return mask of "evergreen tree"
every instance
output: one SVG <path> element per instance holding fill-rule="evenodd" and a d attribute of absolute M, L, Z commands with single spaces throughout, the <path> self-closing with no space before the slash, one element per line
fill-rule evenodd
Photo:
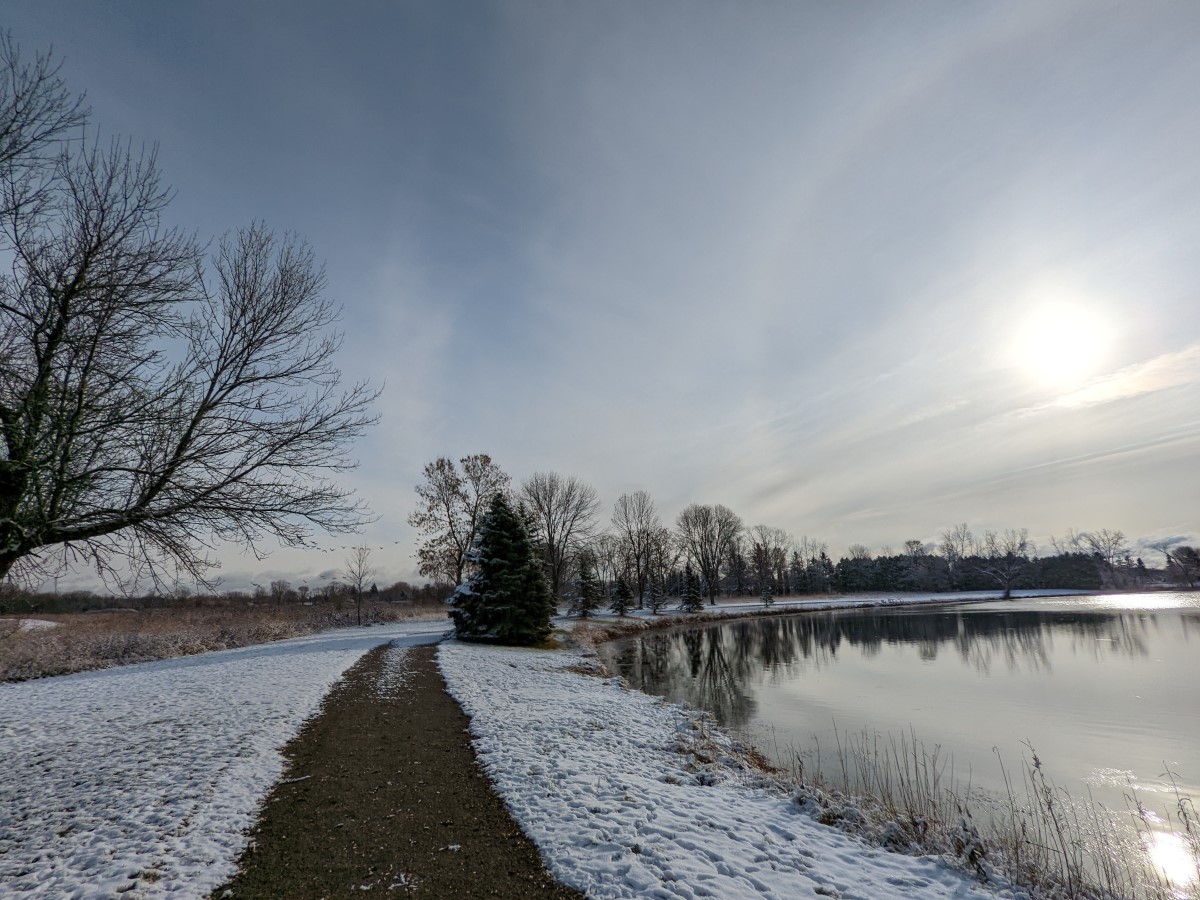
<path fill-rule="evenodd" d="M 579 559 L 579 574 L 576 584 L 576 588 L 569 611 L 570 614 L 577 615 L 581 618 L 587 618 L 599 608 L 603 599 L 603 592 L 595 573 L 590 553 L 582 553 Z"/>
<path fill-rule="evenodd" d="M 774 598 L 774 591 L 772 585 L 769 580 L 768 581 L 764 581 L 761 594 L 761 599 L 765 607 L 769 607 L 773 604 Z"/>
<path fill-rule="evenodd" d="M 535 555 L 525 523 L 501 493 L 497 493 L 482 518 L 471 554 L 477 570 L 451 597 L 452 616 L 456 627 L 456 636 L 462 639 L 521 645 L 535 644 L 545 639 L 551 631 L 550 619 L 555 610 L 544 576 L 542 563 Z"/>
<path fill-rule="evenodd" d="M 682 587 L 680 609 L 687 612 L 700 612 L 703 608 L 703 596 L 698 576 L 693 572 L 689 561 L 685 567 Z"/>
<path fill-rule="evenodd" d="M 623 576 L 618 578 L 612 601 L 610 606 L 610 610 L 620 616 L 625 616 L 633 604 L 633 596 L 631 588 Z"/>
<path fill-rule="evenodd" d="M 655 578 L 650 583 L 646 599 L 646 605 L 653 614 L 658 614 L 666 603 L 666 593 L 663 584 Z"/>

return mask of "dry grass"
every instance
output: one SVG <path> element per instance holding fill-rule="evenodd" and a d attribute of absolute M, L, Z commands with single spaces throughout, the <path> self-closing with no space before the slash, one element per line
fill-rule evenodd
<path fill-rule="evenodd" d="M 357 613 L 352 603 L 340 608 L 331 604 L 264 606 L 235 605 L 42 615 L 33 618 L 57 623 L 58 627 L 29 630 L 20 629 L 17 618 L 0 619 L 0 681 L 16 681 L 144 662 L 269 642 L 356 624 Z M 363 625 L 414 619 L 445 619 L 445 608 L 378 602 L 364 602 L 362 612 Z"/>
<path fill-rule="evenodd" d="M 1046 898 L 1154 898 L 1158 900 L 1200 899 L 1200 880 L 1185 886 L 1168 883 L 1147 854 L 1151 820 L 1131 786 L 1125 811 L 1110 810 L 1088 798 L 1074 797 L 1048 779 L 1041 761 L 1031 747 L 1016 780 L 999 761 L 1007 788 L 1005 795 L 989 795 L 956 778 L 953 767 L 936 746 L 931 750 L 913 735 L 887 736 L 842 732 L 835 747 L 804 754 L 789 746 L 790 778 L 799 788 L 795 798 L 823 823 L 858 833 L 892 849 L 942 853 L 958 858 L 986 880 L 1010 881 Z M 1193 853 L 1200 876 L 1200 831 L 1191 799 L 1177 794 L 1174 814 L 1168 809 L 1159 821 L 1180 834 Z"/>

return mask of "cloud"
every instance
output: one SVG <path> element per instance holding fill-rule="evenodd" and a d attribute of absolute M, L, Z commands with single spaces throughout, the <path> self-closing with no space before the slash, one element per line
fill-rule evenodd
<path fill-rule="evenodd" d="M 1096 379 L 1083 388 L 1060 397 L 1031 411 L 1078 408 L 1114 402 L 1176 387 L 1200 382 L 1200 342 L 1177 351 L 1165 353 L 1142 362 L 1127 366 L 1115 372 Z"/>

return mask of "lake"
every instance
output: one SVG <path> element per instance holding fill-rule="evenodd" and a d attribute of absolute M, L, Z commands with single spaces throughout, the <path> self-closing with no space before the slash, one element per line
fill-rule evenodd
<path fill-rule="evenodd" d="M 798 755 L 810 772 L 822 756 L 827 767 L 839 739 L 913 737 L 928 750 L 938 747 L 960 781 L 986 791 L 1004 791 L 1001 764 L 1020 782 L 1022 762 L 1035 752 L 1049 777 L 1076 798 L 1090 796 L 1110 809 L 1124 810 L 1132 787 L 1162 834 L 1154 855 L 1178 883 L 1196 875 L 1161 813 L 1175 808 L 1175 788 L 1200 801 L 1200 595 L 1183 592 L 1031 599 L 809 612 L 674 629 L 611 643 L 600 649 L 606 664 L 636 688 L 711 711 L 726 728 L 744 734 L 775 764 L 792 769 Z"/>

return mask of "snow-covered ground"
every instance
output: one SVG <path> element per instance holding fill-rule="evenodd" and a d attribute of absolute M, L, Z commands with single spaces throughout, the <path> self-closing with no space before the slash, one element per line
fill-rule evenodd
<path fill-rule="evenodd" d="M 811 610 L 900 605 L 998 600 L 1003 593 L 998 590 L 985 591 L 933 592 L 881 592 L 828 595 L 805 595 L 776 598 L 768 610 L 757 597 L 720 597 L 715 605 L 710 605 L 706 599 L 702 615 L 706 617 L 735 617 L 764 612 L 780 613 Z M 1095 594 L 1095 591 L 1064 589 L 1016 589 L 1012 591 L 1012 598 L 1028 598 Z M 681 615 L 674 597 L 673 602 L 663 607 L 657 616 L 648 610 L 632 609 L 625 619 L 652 621 L 667 616 Z M 606 625 L 620 622 L 619 617 L 607 612 L 593 614 L 592 621 Z M 579 619 L 559 615 L 554 623 L 561 627 L 568 627 Z"/>
<path fill-rule="evenodd" d="M 472 718 L 472 731 L 482 764 L 525 831 L 538 846 L 554 876 L 596 898 L 741 898 L 826 896 L 848 898 L 989 898 L 1004 897 L 935 859 L 891 854 L 816 822 L 783 792 L 742 763 L 731 742 L 699 713 L 622 687 L 618 680 L 580 673 L 595 663 L 581 651 L 532 651 L 449 642 L 441 646 L 438 661 L 453 695 Z"/>
<path fill-rule="evenodd" d="M 0 686 L 0 895 L 7 897 L 105 897 L 202 896 L 231 876 L 263 797 L 283 771 L 280 750 L 318 706 L 332 684 L 367 651 L 391 639 L 400 645 L 435 642 L 447 629 L 445 621 L 427 621 L 328 632 L 285 641 L 132 666 Z M 385 690 L 400 690 L 403 682 L 404 654 L 391 652 Z"/>
<path fill-rule="evenodd" d="M 231 876 L 263 797 L 282 772 L 280 749 L 315 711 L 331 685 L 368 650 L 392 639 L 402 646 L 435 641 L 448 627 L 441 620 L 342 630 L 251 647 L 0 686 L 0 895 L 7 897 L 200 897 Z M 453 644 L 442 655 L 443 670 L 472 721 L 490 774 L 558 877 L 597 896 L 793 896 L 811 889 L 830 896 L 989 897 L 986 893 L 936 862 L 884 854 L 813 822 L 785 798 L 753 784 L 753 774 L 699 758 L 713 749 L 692 730 L 696 715 L 602 680 L 561 670 L 587 660 L 579 654 L 509 651 Z M 959 595 L 880 595 L 871 597 L 780 600 L 775 610 L 970 598 Z M 406 654 L 391 652 L 380 691 L 389 694 L 404 690 Z M 736 615 L 762 607 L 750 600 L 721 603 L 717 614 Z M 695 753 L 682 755 L 674 748 L 681 741 Z"/>

